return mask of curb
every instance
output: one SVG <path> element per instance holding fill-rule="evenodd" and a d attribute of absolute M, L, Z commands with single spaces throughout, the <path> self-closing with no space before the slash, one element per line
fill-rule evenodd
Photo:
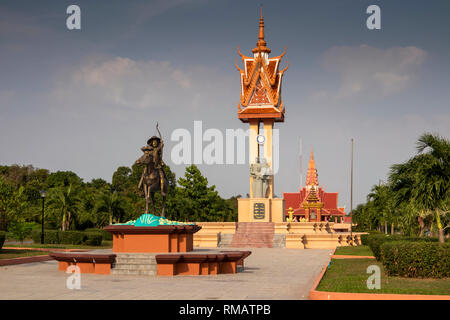
<path fill-rule="evenodd" d="M 51 248 L 40 248 L 20 247 L 7 247 L 3 246 L 2 249 L 15 250 L 31 250 L 35 251 L 54 252 L 85 252 L 90 251 L 92 250 L 86 249 L 71 249 Z"/>
<path fill-rule="evenodd" d="M 450 295 L 431 295 L 397 294 L 354 293 L 338 292 L 334 292 L 320 291 L 316 290 L 325 273 L 327 269 L 328 265 L 322 269 L 322 271 L 314 283 L 314 284 L 310 291 L 309 298 L 311 300 L 450 300 Z M 329 261 L 330 262 L 333 257 L 332 256 Z"/>
<path fill-rule="evenodd" d="M 5 259 L 0 260 L 0 266 L 4 266 L 21 264 L 39 262 L 52 260 L 52 258 L 48 255 L 39 255 L 41 256 L 21 257 L 17 258 Z"/>
<path fill-rule="evenodd" d="M 375 259 L 375 257 L 373 256 L 362 256 L 344 255 L 332 255 L 331 259 Z"/>
<path fill-rule="evenodd" d="M 84 249 L 63 249 L 53 248 L 55 249 L 49 248 L 38 248 L 16 247 L 4 247 L 1 249 L 22 250 L 42 251 L 43 255 L 34 256 L 26 257 L 22 257 L 7 259 L 0 259 L 0 266 L 4 266 L 22 264 L 40 262 L 53 260 L 48 254 L 44 254 L 44 252 L 86 252 L 90 250 Z"/>

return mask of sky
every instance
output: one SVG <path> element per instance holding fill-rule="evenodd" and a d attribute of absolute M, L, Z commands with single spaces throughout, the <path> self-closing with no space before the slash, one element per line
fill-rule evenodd
<path fill-rule="evenodd" d="M 170 152 L 178 142 L 170 140 L 173 131 L 184 128 L 194 135 L 194 121 L 202 121 L 202 129 L 247 129 L 248 125 L 240 122 L 237 117 L 240 85 L 235 63 L 237 47 L 248 56 L 257 42 L 260 4 L 263 5 L 266 41 L 272 56 L 279 55 L 286 45 L 290 65 L 283 79 L 282 99 L 286 108 L 285 122 L 274 125 L 279 131 L 279 169 L 275 177 L 275 194 L 294 192 L 300 188 L 300 138 L 302 142 L 302 165 L 304 182 L 310 152 L 313 148 L 320 184 L 327 192 L 339 192 L 339 205 L 350 209 L 350 163 L 351 139 L 354 139 L 354 206 L 365 201 L 372 186 L 386 179 L 391 165 L 405 161 L 416 154 L 416 141 L 423 132 L 437 133 L 449 139 L 450 131 L 450 36 L 450 1 L 379 1 L 375 0 L 263 1 L 217 1 L 195 0 L 119 1 L 43 0 L 39 1 L 3 0 L 0 4 L 0 165 L 32 165 L 39 168 L 74 171 L 87 182 L 96 177 L 110 181 L 118 166 L 131 166 L 142 153 L 140 149 L 151 135 L 156 134 L 155 126 L 157 121 L 165 142 L 164 159 L 178 177 L 183 176 L 186 165 L 173 164 Z M 248 164 L 202 164 L 198 167 L 223 197 L 249 193 Z M 374 4 L 381 8 L 381 30 L 369 30 L 366 25 L 367 7 Z M 77 4 L 81 10 L 81 30 L 67 30 L 67 6 Z"/>

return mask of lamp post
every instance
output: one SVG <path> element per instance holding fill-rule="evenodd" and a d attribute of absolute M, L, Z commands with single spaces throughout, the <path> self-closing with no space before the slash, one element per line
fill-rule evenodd
<path fill-rule="evenodd" d="M 46 192 L 45 190 L 41 190 L 40 193 L 42 200 L 42 211 L 41 228 L 41 244 L 44 244 L 44 212 L 45 202 Z"/>
<path fill-rule="evenodd" d="M 351 142 L 351 183 L 350 202 L 350 229 L 351 245 L 353 245 L 352 223 L 353 207 L 353 154 L 354 140 L 352 137 Z"/>

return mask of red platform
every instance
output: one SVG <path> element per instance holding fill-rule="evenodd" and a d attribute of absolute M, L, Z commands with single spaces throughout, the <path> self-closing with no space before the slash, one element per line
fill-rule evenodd
<path fill-rule="evenodd" d="M 126 225 L 113 225 L 103 228 L 107 231 L 113 233 L 113 252 L 124 253 L 158 253 L 181 252 L 188 252 L 193 250 L 193 234 L 202 228 L 196 225 L 167 225 L 152 227 L 138 227 Z"/>

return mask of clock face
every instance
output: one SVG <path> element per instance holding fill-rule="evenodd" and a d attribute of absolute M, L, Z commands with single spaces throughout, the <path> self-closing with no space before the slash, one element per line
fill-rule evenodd
<path fill-rule="evenodd" d="M 262 143 L 263 145 L 265 141 L 265 137 L 262 135 L 258 135 L 256 138 L 257 143 L 261 145 Z"/>

